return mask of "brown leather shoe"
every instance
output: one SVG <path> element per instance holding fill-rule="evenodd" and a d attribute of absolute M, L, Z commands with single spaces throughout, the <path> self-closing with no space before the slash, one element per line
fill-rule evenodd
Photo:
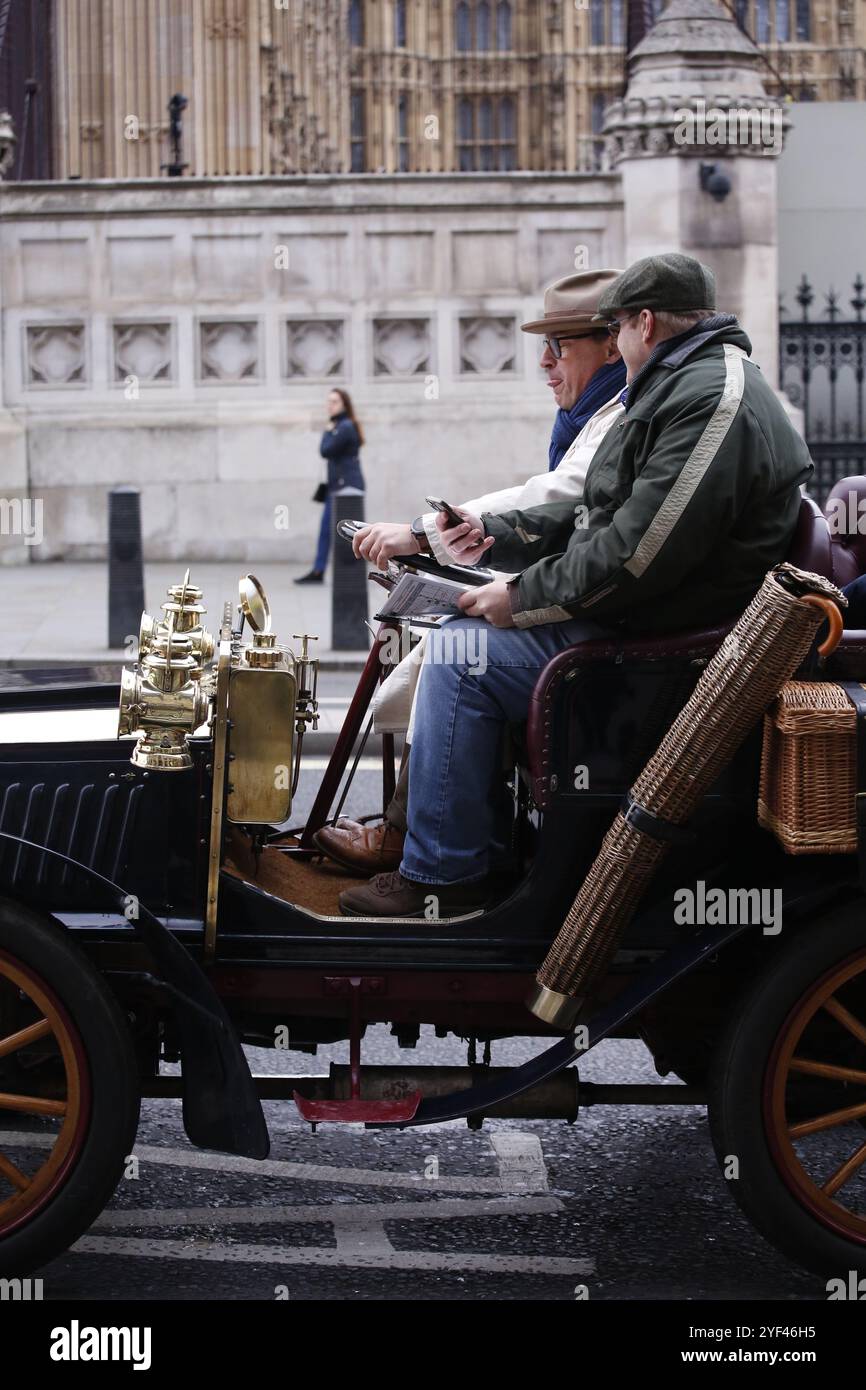
<path fill-rule="evenodd" d="M 404 834 L 386 820 L 373 826 L 342 818 L 333 826 L 322 827 L 313 837 L 314 844 L 332 860 L 355 873 L 371 875 L 396 870 L 402 860 Z"/>
<path fill-rule="evenodd" d="M 448 885 L 433 885 L 409 881 L 398 871 L 377 874 L 368 884 L 346 890 L 338 897 L 342 915 L 373 917 L 424 917 L 432 923 L 444 918 L 457 916 L 483 907 L 490 895 L 490 887 L 486 880 Z"/>

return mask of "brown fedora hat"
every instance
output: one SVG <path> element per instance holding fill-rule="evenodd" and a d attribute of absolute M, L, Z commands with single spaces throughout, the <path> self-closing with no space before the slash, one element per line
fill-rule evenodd
<path fill-rule="evenodd" d="M 521 325 L 522 331 L 530 333 L 543 334 L 585 329 L 587 335 L 598 332 L 601 326 L 597 320 L 593 323 L 602 293 L 623 273 L 616 269 L 582 272 L 561 279 L 548 287 L 544 293 L 544 317 Z"/>

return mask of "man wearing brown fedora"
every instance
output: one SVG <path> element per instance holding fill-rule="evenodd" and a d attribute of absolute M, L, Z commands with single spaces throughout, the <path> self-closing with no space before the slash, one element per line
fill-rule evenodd
<path fill-rule="evenodd" d="M 612 269 L 573 274 L 552 284 L 545 290 L 543 317 L 521 325 L 524 332 L 545 337 L 540 363 L 558 409 L 552 432 L 547 469 L 529 478 L 525 483 L 470 499 L 457 511 L 498 513 L 571 498 L 580 491 L 592 456 L 610 426 L 623 413 L 620 396 L 625 386 L 625 368 L 614 337 L 606 325 L 598 323 L 598 305 L 604 292 L 622 272 Z M 440 538 L 445 526 L 443 515 L 431 510 L 410 523 L 373 523 L 358 532 L 353 543 L 355 555 L 381 566 L 393 557 L 431 551 L 441 563 L 476 563 L 487 548 L 467 524 L 464 534 L 447 547 Z"/>
<path fill-rule="evenodd" d="M 596 319 L 601 296 L 621 272 L 604 270 L 573 274 L 554 283 L 545 290 L 542 317 L 522 325 L 522 331 L 545 337 L 540 361 L 558 408 L 550 441 L 547 469 L 523 483 L 470 499 L 456 510 L 477 516 L 570 499 L 577 504 L 592 457 L 607 432 L 623 412 L 621 397 L 625 384 L 625 368 L 612 333 Z M 408 791 L 408 751 L 415 694 L 427 644 L 424 639 L 399 664 L 381 687 L 374 706 L 376 732 L 409 732 L 397 790 L 382 822 L 373 826 L 345 818 L 317 832 L 315 843 L 326 855 L 357 873 L 376 873 L 396 868 L 400 862 L 405 832 Z M 360 531 L 354 541 L 355 555 L 383 567 L 392 556 L 429 552 L 441 563 L 477 564 L 490 545 L 468 522 L 447 545 L 441 536 L 446 524 L 442 515 L 432 510 L 410 524 L 374 523 Z"/>

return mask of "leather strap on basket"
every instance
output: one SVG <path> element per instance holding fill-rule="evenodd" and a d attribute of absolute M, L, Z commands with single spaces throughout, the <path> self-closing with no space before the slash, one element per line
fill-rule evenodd
<path fill-rule="evenodd" d="M 857 718 L 856 729 L 856 781 L 855 820 L 857 832 L 858 861 L 861 884 L 866 888 L 866 690 L 861 683 L 842 681 L 838 683 L 854 706 Z"/>
<path fill-rule="evenodd" d="M 635 800 L 630 791 L 624 795 L 620 808 L 624 821 L 659 842 L 682 846 L 695 844 L 696 836 L 694 831 L 682 825 L 676 824 L 657 815 Z"/>

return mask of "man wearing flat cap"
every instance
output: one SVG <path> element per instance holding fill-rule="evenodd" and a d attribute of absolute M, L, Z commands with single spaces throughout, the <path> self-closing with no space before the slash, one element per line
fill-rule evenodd
<path fill-rule="evenodd" d="M 522 325 L 523 331 L 545 338 L 540 360 L 558 408 L 551 437 L 546 468 L 525 482 L 470 499 L 456 510 L 474 518 L 459 528 L 448 528 L 443 515 L 431 510 L 410 524 L 375 523 L 359 531 L 354 541 L 355 554 L 383 567 L 393 555 L 406 556 L 420 551 L 431 552 L 440 563 L 476 564 L 494 542 L 485 538 L 477 517 L 559 501 L 579 503 L 588 466 L 604 435 L 623 413 L 622 396 L 626 373 L 611 326 L 597 318 L 601 294 L 618 278 L 618 269 L 576 273 L 554 283 L 544 293 L 543 317 Z M 318 848 L 345 867 L 368 875 L 400 865 L 406 826 L 407 778 L 407 750 L 396 791 L 382 822 L 374 824 L 347 819 L 321 829 L 314 838 Z M 373 708 L 376 732 L 408 732 L 407 743 L 411 741 L 412 711 L 428 642 L 422 640 L 395 668 L 380 687 Z"/>
<path fill-rule="evenodd" d="M 487 624 L 486 669 L 473 676 L 466 664 L 429 662 L 420 686 L 410 761 L 408 827 L 400 869 L 341 895 L 343 912 L 420 917 L 431 892 L 437 896 L 440 916 L 462 913 L 485 902 L 501 734 L 506 723 L 524 720 L 535 681 L 550 658 L 565 648 L 607 632 L 666 633 L 733 619 L 748 605 L 767 571 L 784 558 L 797 522 L 801 485 L 813 472 L 808 450 L 750 356 L 751 343 L 734 316 L 716 313 L 713 272 L 691 258 L 674 252 L 639 260 L 609 285 L 599 299 L 597 322 L 616 325 L 617 340 L 629 373 L 624 415 L 604 438 L 589 467 L 578 511 L 566 501 L 476 518 L 492 545 L 490 561 L 521 573 L 474 589 L 461 597 L 462 624 Z"/>

